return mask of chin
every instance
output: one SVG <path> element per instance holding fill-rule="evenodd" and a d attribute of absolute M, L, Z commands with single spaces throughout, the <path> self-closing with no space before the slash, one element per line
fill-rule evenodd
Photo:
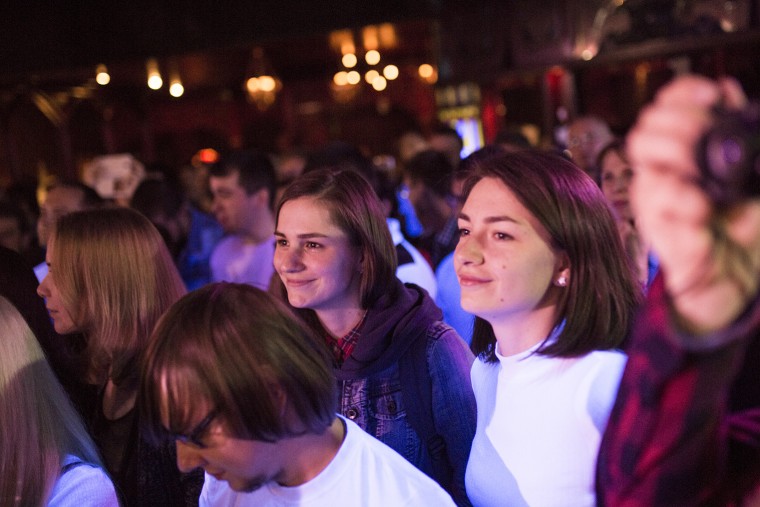
<path fill-rule="evenodd" d="M 228 481 L 230 488 L 237 492 L 246 493 L 251 493 L 259 489 L 267 483 L 268 481 L 262 477 L 256 477 L 258 478 L 242 479 L 234 481 Z"/>

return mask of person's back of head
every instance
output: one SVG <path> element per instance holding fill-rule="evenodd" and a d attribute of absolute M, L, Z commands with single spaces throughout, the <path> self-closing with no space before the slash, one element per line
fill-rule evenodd
<path fill-rule="evenodd" d="M 445 198 L 450 195 L 452 181 L 454 169 L 447 157 L 442 153 L 433 149 L 423 151 L 414 156 L 405 167 L 405 177 L 411 186 L 417 183 L 419 183 L 439 197 Z"/>
<path fill-rule="evenodd" d="M 255 150 L 237 150 L 222 156 L 209 170 L 210 177 L 225 177 L 237 173 L 239 185 L 244 188 L 247 194 L 251 195 L 262 189 L 269 190 L 269 208 L 273 209 L 277 183 L 275 170 L 272 162 L 266 154 Z"/>
<path fill-rule="evenodd" d="M 443 124 L 435 127 L 432 132 L 428 140 L 428 143 L 431 149 L 438 151 L 444 154 L 447 158 L 452 167 L 456 167 L 461 159 L 461 153 L 463 146 L 462 138 L 456 130 L 448 125 Z"/>
<path fill-rule="evenodd" d="M 316 335 L 284 304 L 269 294 L 249 285 L 223 282 L 209 285 L 188 294 L 175 303 L 162 318 L 154 331 L 142 368 L 139 399 L 140 416 L 154 441 L 170 440 L 175 435 L 189 433 L 196 419 L 205 415 L 196 412 L 204 407 L 224 424 L 234 438 L 272 442 L 308 434 L 322 434 L 333 422 L 337 408 L 337 388 L 327 351 Z"/>
<path fill-rule="evenodd" d="M 62 462 L 67 455 L 72 455 L 92 464 L 100 464 L 98 454 L 79 417 L 51 369 L 33 333 L 17 309 L 6 299 L 0 296 L 0 328 L 4 329 L 0 343 L 0 441 L 3 447 L 0 455 L 0 502 L 4 505 L 45 505 L 54 484 L 61 472 Z"/>
<path fill-rule="evenodd" d="M 37 232 L 40 245 L 46 247 L 50 232 L 59 218 L 64 215 L 72 212 L 99 208 L 105 205 L 105 200 L 91 187 L 77 180 L 63 179 L 49 186 L 46 191 L 46 197 L 40 209 L 40 214 L 37 224 Z"/>

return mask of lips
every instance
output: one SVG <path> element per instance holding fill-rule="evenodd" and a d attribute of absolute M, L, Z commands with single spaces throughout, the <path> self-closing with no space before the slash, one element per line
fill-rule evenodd
<path fill-rule="evenodd" d="M 312 280 L 299 280 L 287 279 L 285 280 L 285 284 L 288 288 L 289 287 L 297 288 L 302 287 L 312 282 Z"/>
<path fill-rule="evenodd" d="M 459 282 L 462 287 L 473 287 L 482 285 L 487 283 L 491 280 L 470 275 L 459 275 Z"/>

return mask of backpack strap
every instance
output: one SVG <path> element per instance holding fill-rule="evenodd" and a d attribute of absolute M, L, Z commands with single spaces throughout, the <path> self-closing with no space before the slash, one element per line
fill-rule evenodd
<path fill-rule="evenodd" d="M 440 322 L 435 324 L 435 329 L 427 331 L 424 336 L 416 338 L 408 350 L 401 357 L 399 363 L 399 371 L 403 397 L 410 424 L 425 445 L 432 462 L 432 472 L 431 477 L 446 489 L 450 489 L 453 473 L 447 458 L 445 441 L 435 428 L 432 402 L 432 384 L 427 355 L 429 341 L 438 339 L 448 326 Z"/>

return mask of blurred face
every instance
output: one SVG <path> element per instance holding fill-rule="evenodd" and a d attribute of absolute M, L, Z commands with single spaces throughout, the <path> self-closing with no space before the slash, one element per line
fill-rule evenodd
<path fill-rule="evenodd" d="M 622 220 L 633 220 L 633 215 L 629 200 L 629 190 L 631 182 L 633 178 L 633 171 L 629 164 L 624 160 L 618 152 L 611 150 L 603 157 L 601 167 L 601 188 L 606 198 L 610 203 L 614 209 L 618 218 Z"/>
<path fill-rule="evenodd" d="M 261 192 L 248 195 L 245 190 L 239 183 L 239 172 L 235 172 L 226 176 L 211 176 L 209 182 L 213 198 L 212 212 L 226 233 L 240 234 L 248 231 L 257 214 L 257 198 Z"/>
<path fill-rule="evenodd" d="M 595 170 L 594 166 L 599 152 L 606 144 L 612 140 L 611 134 L 607 130 L 604 125 L 592 120 L 586 119 L 579 119 L 572 123 L 568 130 L 568 149 L 574 162 L 585 171 L 588 172 Z"/>
<path fill-rule="evenodd" d="M 81 331 L 80 325 L 76 324 L 72 316 L 71 309 L 65 307 L 58 287 L 55 280 L 58 267 L 53 264 L 52 260 L 55 249 L 55 242 L 50 240 L 46 254 L 46 259 L 49 269 L 48 273 L 38 287 L 37 292 L 39 296 L 45 299 L 46 306 L 54 325 L 56 332 L 60 334 L 70 334 Z"/>
<path fill-rule="evenodd" d="M 23 249 L 24 243 L 24 237 L 17 219 L 9 217 L 0 217 L 0 245 L 20 253 Z"/>
<path fill-rule="evenodd" d="M 494 324 L 523 318 L 538 309 L 553 303 L 555 298 L 552 283 L 563 273 L 566 277 L 569 271 L 562 269 L 562 258 L 550 245 L 549 235 L 541 224 L 520 202 L 511 190 L 497 178 L 484 178 L 475 185 L 463 206 L 458 223 L 460 230 L 460 239 L 455 251 L 455 267 L 461 287 L 461 304 L 464 309 Z"/>
<path fill-rule="evenodd" d="M 52 231 L 56 221 L 63 216 L 83 209 L 83 196 L 81 191 L 74 188 L 60 187 L 58 188 L 52 188 L 47 194 L 45 201 L 40 209 L 40 215 L 37 224 L 37 230 L 40 246 L 46 247 L 50 232 Z"/>
<path fill-rule="evenodd" d="M 206 403 L 207 410 L 196 413 L 197 422 L 192 432 L 197 443 L 180 439 L 176 440 L 177 466 L 184 473 L 200 467 L 218 480 L 226 481 L 233 490 L 241 492 L 253 492 L 269 482 L 281 482 L 284 477 L 284 458 L 280 444 L 254 440 L 245 440 L 232 437 L 221 416 L 211 419 L 206 426 L 200 427 L 211 410 Z M 163 423 L 167 427 L 167 420 Z"/>
<path fill-rule="evenodd" d="M 286 202 L 281 208 L 275 233 L 276 243 L 274 266 L 287 290 L 289 302 L 295 307 L 312 309 L 316 312 L 345 309 L 357 309 L 361 306 L 359 290 L 361 262 L 359 250 L 351 244 L 347 235 L 333 223 L 328 210 L 324 204 L 310 197 L 303 197 Z"/>

